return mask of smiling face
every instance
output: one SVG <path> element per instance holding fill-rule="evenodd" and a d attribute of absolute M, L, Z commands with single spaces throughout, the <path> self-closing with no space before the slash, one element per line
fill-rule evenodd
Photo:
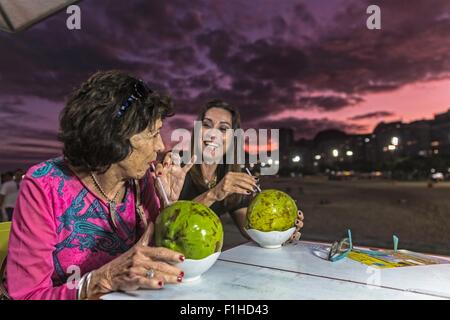
<path fill-rule="evenodd" d="M 232 131 L 228 129 L 232 129 L 232 114 L 227 110 L 220 108 L 213 107 L 208 110 L 207 111 L 202 121 L 202 129 L 201 133 L 202 141 L 201 145 L 204 158 L 208 161 L 217 163 L 222 157 L 228 149 L 228 148 L 231 143 L 233 135 Z"/>
<path fill-rule="evenodd" d="M 122 170 L 124 176 L 135 179 L 142 179 L 152 163 L 157 157 L 157 153 L 162 152 L 165 148 L 164 144 L 161 137 L 160 132 L 162 125 L 162 120 L 158 118 L 153 127 L 149 127 L 143 131 L 132 136 L 130 140 L 133 150 L 126 159 L 125 159 L 117 164 Z"/>

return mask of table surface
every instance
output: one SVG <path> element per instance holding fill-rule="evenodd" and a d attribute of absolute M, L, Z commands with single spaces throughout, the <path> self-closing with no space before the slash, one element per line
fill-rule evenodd
<path fill-rule="evenodd" d="M 102 299 L 134 299 L 157 300 L 163 299 L 174 300 L 244 300 L 251 299 L 282 300 L 319 299 L 450 299 L 450 264 L 382 269 L 375 269 L 350 259 L 345 259 L 333 263 L 321 258 L 321 254 L 329 245 L 313 242 L 300 241 L 277 249 L 264 249 L 251 242 L 233 248 L 222 253 L 216 263 L 198 281 L 176 285 L 166 285 L 162 290 L 141 290 L 125 293 L 113 293 L 103 296 Z"/>

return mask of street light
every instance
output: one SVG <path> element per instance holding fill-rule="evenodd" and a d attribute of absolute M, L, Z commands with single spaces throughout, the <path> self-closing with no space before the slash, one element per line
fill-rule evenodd
<path fill-rule="evenodd" d="M 346 152 L 346 155 L 350 157 L 353 156 L 353 151 L 349 150 Z"/>
<path fill-rule="evenodd" d="M 321 155 L 315 155 L 315 160 L 320 160 L 321 159 Z"/>
<path fill-rule="evenodd" d="M 271 165 L 272 165 L 273 161 L 272 159 L 268 159 L 268 164 Z"/>
<path fill-rule="evenodd" d="M 297 155 L 293 157 L 292 160 L 295 164 L 296 163 L 300 162 L 301 159 L 300 156 Z"/>
<path fill-rule="evenodd" d="M 389 151 L 393 151 L 396 150 L 396 146 L 394 145 L 389 145 L 388 148 Z"/>
<path fill-rule="evenodd" d="M 339 155 L 339 151 L 337 149 L 333 149 L 332 152 L 333 157 L 338 157 Z"/>
<path fill-rule="evenodd" d="M 392 145 L 397 146 L 398 146 L 399 142 L 399 138 L 397 137 L 392 137 L 391 142 Z"/>

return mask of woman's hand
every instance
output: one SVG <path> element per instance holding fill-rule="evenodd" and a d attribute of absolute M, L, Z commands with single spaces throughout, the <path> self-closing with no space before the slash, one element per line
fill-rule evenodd
<path fill-rule="evenodd" d="M 165 248 L 148 246 L 149 241 L 152 237 L 154 228 L 151 222 L 146 231 L 139 241 L 129 250 L 120 256 L 93 272 L 87 293 L 83 298 L 99 297 L 99 295 L 114 291 L 129 291 L 136 290 L 140 288 L 153 289 L 159 289 L 163 287 L 165 283 L 178 283 L 182 281 L 184 274 L 181 270 L 171 265 L 184 261 L 184 255 Z M 149 276 L 153 273 L 153 276 Z"/>
<path fill-rule="evenodd" d="M 156 166 L 156 172 L 154 173 L 154 177 L 158 176 L 167 195 L 169 201 L 172 202 L 177 201 L 183 188 L 185 177 L 188 172 L 192 167 L 196 159 L 195 155 L 192 157 L 190 162 L 183 167 L 180 166 L 180 160 L 178 154 L 172 154 L 172 152 L 168 152 L 165 156 L 162 165 L 161 163 Z M 156 185 L 157 188 L 160 195 L 162 195 L 162 191 L 159 185 Z"/>
<path fill-rule="evenodd" d="M 303 212 L 300 210 L 298 210 L 298 216 L 295 223 L 296 229 L 292 236 L 291 237 L 286 243 L 290 243 L 294 241 L 295 240 L 299 240 L 301 235 L 300 230 L 303 228 L 304 224 L 303 222 L 304 218 Z"/>
<path fill-rule="evenodd" d="M 233 172 L 229 171 L 224 177 L 215 187 L 211 189 L 211 194 L 215 201 L 221 201 L 231 194 L 236 193 L 240 194 L 249 195 L 256 191 L 257 179 L 251 176 L 246 173 L 238 172 Z"/>

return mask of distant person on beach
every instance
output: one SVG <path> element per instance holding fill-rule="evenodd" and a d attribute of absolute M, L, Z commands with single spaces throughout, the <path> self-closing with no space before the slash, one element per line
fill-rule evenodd
<path fill-rule="evenodd" d="M 19 189 L 19 184 L 14 179 L 14 172 L 6 172 L 3 176 L 2 184 L 0 188 L 0 209 L 2 210 L 3 216 L 7 221 L 11 221 Z"/>
<path fill-rule="evenodd" d="M 22 181 L 25 174 L 25 171 L 22 169 L 17 169 L 14 173 L 14 180 L 19 187 L 20 189 L 20 185 Z"/>

